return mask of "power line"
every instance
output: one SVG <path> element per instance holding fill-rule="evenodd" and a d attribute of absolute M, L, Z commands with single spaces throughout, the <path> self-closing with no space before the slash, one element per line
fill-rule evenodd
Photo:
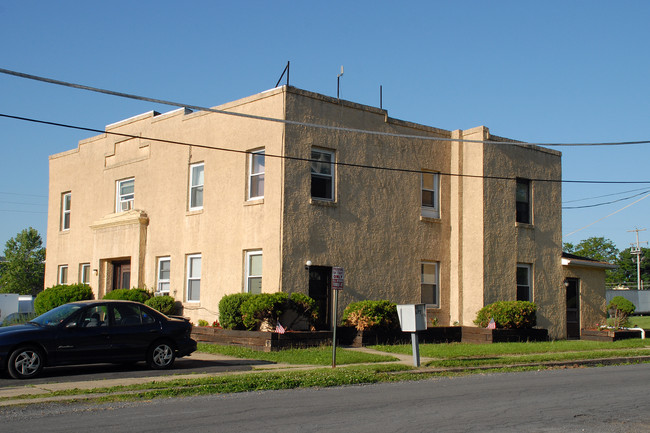
<path fill-rule="evenodd" d="M 228 111 L 165 100 L 121 92 L 53 79 L 0 68 L 0 73 L 61 86 L 84 90 L 130 99 L 208 112 L 251 119 L 285 124 L 345 132 L 350 132 L 370 135 L 436 141 L 442 141 L 506 145 L 518 144 L 525 146 L 542 146 L 555 147 L 578 146 L 616 146 L 646 144 L 650 144 L 650 140 L 610 142 L 576 143 L 539 143 L 508 141 L 480 140 L 446 138 L 427 136 L 402 134 L 342 127 L 310 123 Z"/>
<path fill-rule="evenodd" d="M 0 113 L 0 117 L 2 117 L 47 125 L 117 136 L 185 146 L 188 146 L 233 153 L 246 154 L 254 153 L 251 151 L 241 150 L 218 147 L 165 139 L 122 133 L 72 125 L 4 114 Z M 606 181 L 584 180 L 540 179 L 531 178 L 530 181 L 541 182 L 564 183 L 597 184 L 650 184 L 650 181 Z M 423 174 L 423 170 L 378 166 L 335 161 L 330 164 L 338 166 L 398 172 Z M 495 176 L 477 175 L 439 172 L 440 175 L 456 177 L 500 180 L 516 180 L 518 177 Z M 321 162 L 323 161 L 306 158 L 283 155 L 278 155 L 265 153 L 265 157 L 308 162 Z"/>
<path fill-rule="evenodd" d="M 616 214 L 628 208 L 650 196 L 650 194 L 646 194 L 646 195 L 637 200 L 610 214 L 595 221 L 583 227 L 576 230 L 565 235 L 563 235 L 563 237 L 567 237 L 585 229 L 595 224 Z"/>
<path fill-rule="evenodd" d="M 611 201 L 598 203 L 596 204 L 580 206 L 563 206 L 562 209 L 579 209 L 597 207 L 601 206 L 615 203 L 631 199 L 647 193 L 650 192 L 650 190 L 643 191 L 643 192 L 626 197 Z"/>
<path fill-rule="evenodd" d="M 646 188 L 639 188 L 631 190 L 630 190 L 614 193 L 596 196 L 592 197 L 577 199 L 564 201 L 563 204 L 576 202 L 589 200 L 617 195 L 625 194 L 627 193 L 639 191 L 646 190 Z"/>

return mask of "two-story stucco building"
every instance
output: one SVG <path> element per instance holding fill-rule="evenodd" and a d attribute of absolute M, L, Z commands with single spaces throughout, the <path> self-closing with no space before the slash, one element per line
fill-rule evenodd
<path fill-rule="evenodd" d="M 437 317 L 438 323 L 471 325 L 479 308 L 498 300 L 532 300 L 539 306 L 538 323 L 556 337 L 566 337 L 566 307 L 561 250 L 561 153 L 491 135 L 487 127 L 449 131 L 390 118 L 383 110 L 284 86 L 217 107 L 221 111 L 282 120 L 276 121 L 205 111 L 176 110 L 163 114 L 150 112 L 107 126 L 104 134 L 81 141 L 76 149 L 50 156 L 49 211 L 45 286 L 81 281 L 89 283 L 98 298 L 116 288 L 139 286 L 174 296 L 183 306 L 185 316 L 212 321 L 217 318 L 219 300 L 225 295 L 238 292 L 303 291 L 318 300 L 324 312 L 323 326 L 331 325 L 331 267 L 345 268 L 345 289 L 340 296 L 340 307 L 360 299 L 386 299 L 399 303 L 427 303 L 430 317 Z"/>

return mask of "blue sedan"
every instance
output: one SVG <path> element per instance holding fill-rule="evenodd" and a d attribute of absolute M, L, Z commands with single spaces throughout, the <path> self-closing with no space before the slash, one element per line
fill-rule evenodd
<path fill-rule="evenodd" d="M 128 363 L 144 361 L 153 369 L 171 369 L 176 358 L 188 355 L 196 350 L 197 344 L 190 337 L 192 326 L 186 319 L 166 316 L 142 304 L 128 301 L 85 301 L 66 304 L 49 311 L 25 324 L 0 328 L 0 368 L 6 369 L 11 377 L 18 379 L 34 378 L 47 366 L 98 363 Z"/>

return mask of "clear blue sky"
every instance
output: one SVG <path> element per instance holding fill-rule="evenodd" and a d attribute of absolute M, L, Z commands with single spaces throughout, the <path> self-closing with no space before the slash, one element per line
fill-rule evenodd
<path fill-rule="evenodd" d="M 342 64 L 346 69 L 341 81 L 341 98 L 378 107 L 379 86 L 383 84 L 383 105 L 393 117 L 451 130 L 486 125 L 494 134 L 530 142 L 606 142 L 650 139 L 650 50 L 650 2 L 644 1 L 394 1 L 94 1 L 1 0 L 0 4 L 0 68 L 199 106 L 214 106 L 274 87 L 287 61 L 291 61 L 291 85 L 335 97 L 336 76 Z M 6 240 L 28 225 L 37 228 L 45 240 L 47 212 L 48 155 L 75 148 L 78 141 L 94 134 L 0 118 L 0 254 Z M 0 113 L 102 129 L 106 125 L 153 109 L 164 112 L 174 108 L 70 89 L 0 74 Z M 571 180 L 648 181 L 649 144 L 620 147 L 556 148 L 563 152 L 563 178 Z M 590 236 L 610 237 L 621 250 L 634 240 L 633 228 L 649 228 L 650 197 L 563 240 L 576 243 Z M 650 185 L 564 184 L 562 197 L 568 207 L 618 200 L 650 189 Z M 569 233 L 619 210 L 639 197 L 599 207 L 563 211 L 563 233 Z M 641 233 L 641 241 L 650 239 L 650 231 Z"/>

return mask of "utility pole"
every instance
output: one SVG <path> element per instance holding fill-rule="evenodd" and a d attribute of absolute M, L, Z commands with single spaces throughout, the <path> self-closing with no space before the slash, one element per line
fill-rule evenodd
<path fill-rule="evenodd" d="M 630 253 L 637 256 L 637 290 L 643 290 L 641 278 L 640 267 L 640 263 L 642 251 L 641 252 L 640 244 L 647 244 L 647 241 L 641 242 L 639 240 L 639 231 L 644 231 L 647 229 L 639 229 L 637 228 L 633 230 L 628 230 L 628 232 L 636 232 L 636 245 L 631 243 Z"/>

